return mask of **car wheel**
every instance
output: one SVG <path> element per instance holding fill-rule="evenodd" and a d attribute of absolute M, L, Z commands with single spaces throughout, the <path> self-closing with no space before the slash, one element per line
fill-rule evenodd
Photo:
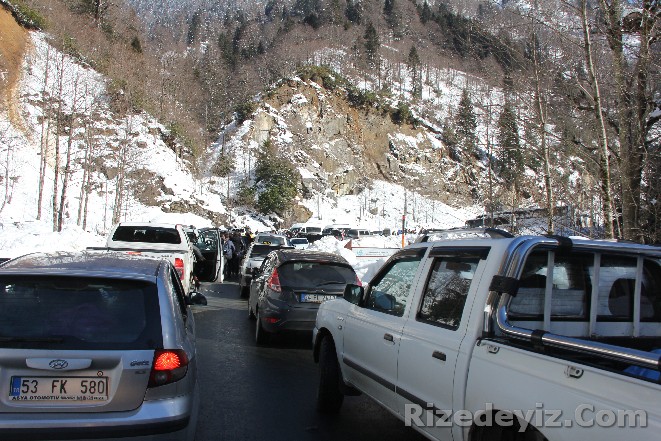
<path fill-rule="evenodd" d="M 269 338 L 270 336 L 268 332 L 263 329 L 259 309 L 257 309 L 256 316 L 256 323 L 255 340 L 257 344 L 262 345 L 268 343 Z"/>
<path fill-rule="evenodd" d="M 250 305 L 250 303 L 248 300 L 248 318 L 252 320 L 255 320 L 256 317 L 255 314 L 252 309 Z"/>
<path fill-rule="evenodd" d="M 344 397 L 340 388 L 341 374 L 337 358 L 335 346 L 331 337 L 324 337 L 321 343 L 319 357 L 320 376 L 317 397 L 317 411 L 321 413 L 327 413 L 329 414 L 336 413 L 340 410 Z"/>

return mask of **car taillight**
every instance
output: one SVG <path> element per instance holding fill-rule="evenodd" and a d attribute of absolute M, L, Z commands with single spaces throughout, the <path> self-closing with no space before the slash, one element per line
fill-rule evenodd
<path fill-rule="evenodd" d="M 361 281 L 357 275 L 356 274 L 356 279 L 355 283 L 357 286 L 361 286 L 361 287 L 363 286 Z"/>
<path fill-rule="evenodd" d="M 178 349 L 176 350 L 159 350 L 155 351 L 148 387 L 156 387 L 175 382 L 181 379 L 186 375 L 189 361 L 187 355 L 183 350 Z"/>
<path fill-rule="evenodd" d="M 276 292 L 281 292 L 281 287 L 277 270 L 278 269 L 274 269 L 273 272 L 269 278 L 267 282 L 267 287 L 272 290 Z"/>
<path fill-rule="evenodd" d="M 176 271 L 178 272 L 180 276 L 180 280 L 184 280 L 184 264 L 183 259 L 179 258 L 175 258 L 174 266 Z"/>

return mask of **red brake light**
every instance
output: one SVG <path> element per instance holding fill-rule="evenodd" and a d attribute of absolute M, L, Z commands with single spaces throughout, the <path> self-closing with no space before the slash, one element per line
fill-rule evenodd
<path fill-rule="evenodd" d="M 176 271 L 177 271 L 180 276 L 180 280 L 184 280 L 184 264 L 183 259 L 179 258 L 175 258 L 174 266 Z"/>
<path fill-rule="evenodd" d="M 181 367 L 181 361 L 179 357 L 176 352 L 170 351 L 160 353 L 154 362 L 154 370 L 160 371 L 161 370 L 170 370 L 175 369 Z"/>
<path fill-rule="evenodd" d="M 269 278 L 267 282 L 267 287 L 272 290 L 276 292 L 281 292 L 281 287 L 277 270 L 278 269 L 274 269 L 273 272 Z"/>
<path fill-rule="evenodd" d="M 355 283 L 357 286 L 361 286 L 361 287 L 363 286 L 361 281 L 358 276 L 359 275 L 356 275 L 356 279 Z"/>
<path fill-rule="evenodd" d="M 176 350 L 159 350 L 155 351 L 148 387 L 155 387 L 178 381 L 186 375 L 189 360 L 186 354 L 183 350 L 178 349 Z"/>

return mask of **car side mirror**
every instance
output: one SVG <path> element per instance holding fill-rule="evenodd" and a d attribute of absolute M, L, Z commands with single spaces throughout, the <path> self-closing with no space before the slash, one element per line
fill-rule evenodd
<path fill-rule="evenodd" d="M 343 298 L 349 302 L 356 305 L 360 306 L 364 295 L 364 287 L 352 284 L 347 284 L 344 291 Z"/>

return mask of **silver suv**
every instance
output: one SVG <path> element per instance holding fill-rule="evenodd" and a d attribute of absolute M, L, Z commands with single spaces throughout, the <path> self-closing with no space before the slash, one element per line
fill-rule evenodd
<path fill-rule="evenodd" d="M 194 319 L 177 273 L 169 262 L 109 253 L 78 253 L 34 254 L 12 260 L 0 266 L 0 439 L 51 439 L 124 438 L 137 437 L 141 440 L 194 440 L 199 403 Z"/>

